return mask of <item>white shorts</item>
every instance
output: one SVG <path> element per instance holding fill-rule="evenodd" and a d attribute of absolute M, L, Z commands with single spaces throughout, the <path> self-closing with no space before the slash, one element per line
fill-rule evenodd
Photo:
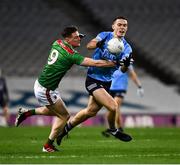
<path fill-rule="evenodd" d="M 44 87 L 39 84 L 38 80 L 36 80 L 34 86 L 34 92 L 35 96 L 40 104 L 42 106 L 51 105 L 55 103 L 56 103 L 57 100 L 60 99 L 60 94 L 58 90 L 57 89 L 53 90 L 55 91 L 49 90 L 48 89 Z"/>

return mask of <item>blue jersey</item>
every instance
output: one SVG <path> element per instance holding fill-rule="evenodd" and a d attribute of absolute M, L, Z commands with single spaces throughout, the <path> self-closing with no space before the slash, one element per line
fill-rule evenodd
<path fill-rule="evenodd" d="M 89 67 L 88 70 L 87 75 L 92 78 L 98 80 L 102 81 L 107 82 L 112 80 L 112 74 L 115 73 L 113 72 L 119 68 L 116 67 L 107 67 L 109 68 L 101 67 Z M 113 32 L 100 32 L 96 37 L 97 40 L 100 41 L 106 38 L 105 44 L 104 44 L 102 49 L 98 48 L 96 48 L 93 54 L 93 56 L 92 58 L 96 60 L 103 59 L 103 50 L 107 49 L 107 45 L 108 41 L 115 37 L 114 36 Z M 130 46 L 124 38 L 122 38 L 124 45 L 124 51 L 120 53 L 117 57 L 119 59 L 120 59 L 125 56 L 129 55 L 132 51 L 131 47 Z"/>
<path fill-rule="evenodd" d="M 110 89 L 112 91 L 118 91 L 120 90 L 127 91 L 128 85 L 128 71 L 124 73 L 123 72 L 122 73 L 119 69 L 115 71 L 112 76 L 112 81 Z M 133 70 L 132 64 L 131 66 L 129 66 L 128 70 Z"/>

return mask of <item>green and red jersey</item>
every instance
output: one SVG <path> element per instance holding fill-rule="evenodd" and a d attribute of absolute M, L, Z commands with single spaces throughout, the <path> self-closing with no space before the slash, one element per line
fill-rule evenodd
<path fill-rule="evenodd" d="M 39 77 L 38 78 L 39 83 L 44 87 L 51 90 L 55 90 L 58 86 L 61 80 L 66 73 L 72 66 L 74 64 L 80 65 L 83 62 L 84 58 L 83 56 L 79 54 L 76 50 L 72 49 L 74 48 L 66 42 L 62 40 L 58 40 L 53 43 L 52 48 L 49 55 L 47 63 L 44 67 Z"/>

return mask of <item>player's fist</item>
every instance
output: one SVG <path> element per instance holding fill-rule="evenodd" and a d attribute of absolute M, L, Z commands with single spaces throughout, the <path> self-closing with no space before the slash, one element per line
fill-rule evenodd
<path fill-rule="evenodd" d="M 132 54 L 128 55 L 130 56 L 126 56 L 122 58 L 119 62 L 119 63 L 122 67 L 123 64 L 125 67 L 129 67 L 129 65 L 133 64 L 134 61 L 132 57 Z"/>

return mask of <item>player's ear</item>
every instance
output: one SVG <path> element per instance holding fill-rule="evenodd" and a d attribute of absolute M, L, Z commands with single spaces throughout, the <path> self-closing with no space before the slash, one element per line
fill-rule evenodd
<path fill-rule="evenodd" d="M 67 42 L 71 41 L 71 37 L 65 37 L 65 41 Z"/>

